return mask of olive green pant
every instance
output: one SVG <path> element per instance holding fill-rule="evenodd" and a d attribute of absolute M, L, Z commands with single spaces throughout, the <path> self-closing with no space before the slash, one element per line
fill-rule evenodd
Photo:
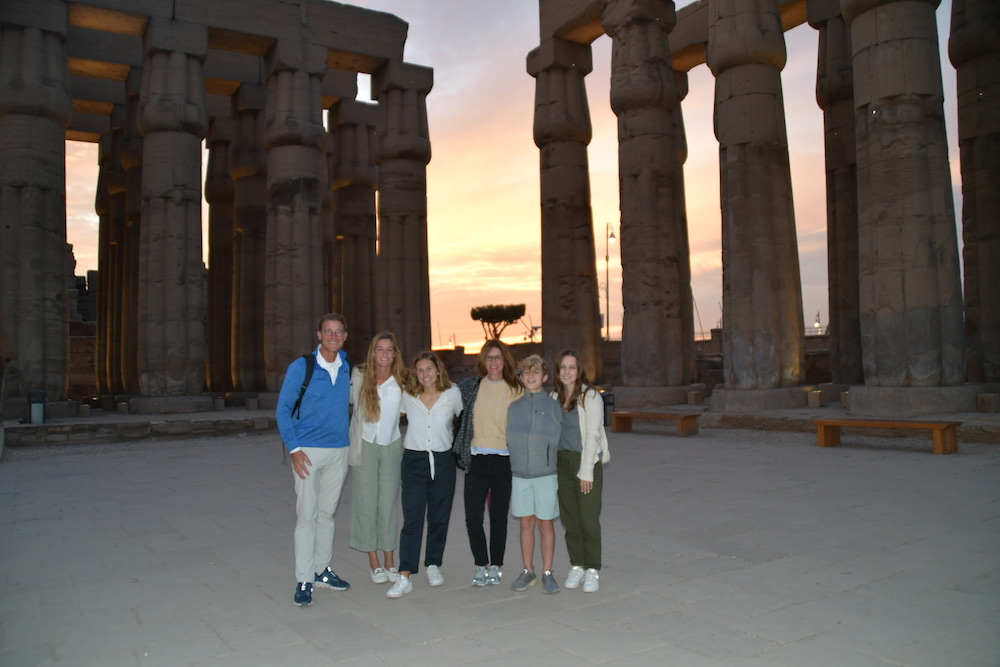
<path fill-rule="evenodd" d="M 361 465 L 351 468 L 352 476 L 351 480 L 352 492 L 351 523 L 349 547 L 363 552 L 383 551 L 395 551 L 399 540 L 397 500 L 400 486 L 400 468 L 403 448 L 401 438 L 387 445 L 379 445 L 366 441 L 362 442 Z"/>
<path fill-rule="evenodd" d="M 602 566 L 602 554 L 600 516 L 602 505 L 603 472 L 601 462 L 596 463 L 594 469 L 594 478 L 592 490 L 585 495 L 580 489 L 580 481 L 578 475 L 582 453 L 560 450 L 557 459 L 558 493 L 560 517 L 565 529 L 565 540 L 571 565 L 600 570 Z"/>

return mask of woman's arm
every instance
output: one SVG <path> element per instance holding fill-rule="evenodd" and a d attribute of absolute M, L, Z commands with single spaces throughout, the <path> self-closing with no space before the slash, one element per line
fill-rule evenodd
<path fill-rule="evenodd" d="M 592 388 L 587 387 L 583 394 L 584 401 L 579 407 L 582 448 L 581 464 L 578 476 L 582 482 L 593 482 L 593 470 L 596 463 L 602 459 L 602 443 L 604 439 L 603 412 L 603 402 L 598 392 Z"/>

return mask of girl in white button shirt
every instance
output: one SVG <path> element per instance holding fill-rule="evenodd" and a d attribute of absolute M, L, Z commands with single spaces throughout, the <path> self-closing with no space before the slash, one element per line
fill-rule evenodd
<path fill-rule="evenodd" d="M 451 513 L 456 479 L 456 462 L 452 453 L 453 419 L 462 412 L 462 401 L 458 388 L 453 386 L 441 360 L 432 351 L 424 351 L 417 356 L 402 398 L 401 409 L 407 416 L 408 424 L 404 438 L 404 448 L 401 466 L 403 525 L 400 537 L 400 576 L 387 593 L 387 597 L 398 598 L 412 591 L 411 575 L 418 570 L 425 515 L 427 519 L 427 540 L 424 561 L 429 586 L 439 586 L 445 582 L 440 571 Z"/>

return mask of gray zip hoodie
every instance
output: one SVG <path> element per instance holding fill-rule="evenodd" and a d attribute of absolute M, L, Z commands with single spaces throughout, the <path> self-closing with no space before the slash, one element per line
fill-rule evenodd
<path fill-rule="evenodd" d="M 557 457 L 561 428 L 561 408 L 558 402 L 542 391 L 535 393 L 526 392 L 509 406 L 506 436 L 512 474 L 521 478 L 533 478 L 557 474 Z"/>

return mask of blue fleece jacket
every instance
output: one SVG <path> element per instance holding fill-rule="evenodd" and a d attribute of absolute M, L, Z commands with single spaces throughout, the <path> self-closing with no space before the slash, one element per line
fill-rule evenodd
<path fill-rule="evenodd" d="M 291 413 L 298 396 L 306 371 L 306 360 L 300 357 L 291 363 L 287 370 L 279 395 L 276 411 L 279 432 L 288 451 L 301 447 L 340 448 L 349 446 L 349 409 L 350 369 L 345 351 L 339 351 L 341 362 L 336 383 L 332 385 L 330 373 L 314 361 L 315 367 L 297 416 L 293 417 Z"/>

